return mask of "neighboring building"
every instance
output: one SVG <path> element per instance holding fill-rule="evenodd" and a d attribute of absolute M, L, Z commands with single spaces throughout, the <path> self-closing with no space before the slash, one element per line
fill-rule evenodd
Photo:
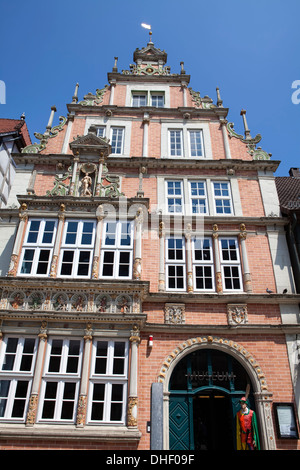
<path fill-rule="evenodd" d="M 276 177 L 275 180 L 282 214 L 289 218 L 289 223 L 286 227 L 287 239 L 291 261 L 293 269 L 296 288 L 297 293 L 300 293 L 300 173 L 299 168 L 290 168 L 289 177 Z"/>
<path fill-rule="evenodd" d="M 189 87 L 190 78 L 181 62 L 179 73 L 172 73 L 166 64 L 167 54 L 154 46 L 150 35 L 148 46 L 134 51 L 131 69 L 119 72 L 116 58 L 106 86 L 78 100 L 78 84 L 66 116 L 53 128 L 56 107 L 52 108 L 45 134 L 35 134 L 39 142 L 28 146 L 14 158 L 19 171 L 19 183 L 13 194 L 19 210 L 1 211 L 2 222 L 19 223 L 11 248 L 3 250 L 0 310 L 2 340 L 0 352 L 0 447 L 40 449 L 158 449 L 187 450 L 235 448 L 235 418 L 240 398 L 249 393 L 249 401 L 257 416 L 261 449 L 300 448 L 297 437 L 298 419 L 295 403 L 290 364 L 298 351 L 287 354 L 287 341 L 299 331 L 299 297 L 295 291 L 285 234 L 287 218 L 281 217 L 274 176 L 279 163 L 257 146 L 261 136 L 251 137 L 244 110 L 242 114 L 245 136 L 236 133 L 233 124 L 227 122 L 228 109 L 224 107 L 217 88 L 217 103 Z M 296 421 L 282 429 L 291 439 L 282 439 L 276 427 L 276 411 Z"/>
<path fill-rule="evenodd" d="M 13 153 L 19 153 L 22 149 L 31 144 L 31 140 L 28 131 L 24 116 L 23 114 L 19 120 L 13 119 L 6 119 L 0 118 L 0 208 L 7 206 L 10 191 L 15 177 L 15 164 L 11 155 Z"/>

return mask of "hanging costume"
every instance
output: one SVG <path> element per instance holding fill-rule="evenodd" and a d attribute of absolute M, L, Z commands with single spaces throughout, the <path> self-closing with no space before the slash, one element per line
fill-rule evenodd
<path fill-rule="evenodd" d="M 260 450 L 258 431 L 257 424 L 256 415 L 254 411 L 247 408 L 244 412 L 242 409 L 238 412 L 236 416 L 237 434 L 237 450 Z"/>

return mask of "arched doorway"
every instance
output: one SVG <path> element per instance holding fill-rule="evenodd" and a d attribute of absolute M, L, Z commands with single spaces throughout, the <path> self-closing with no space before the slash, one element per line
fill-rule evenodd
<path fill-rule="evenodd" d="M 231 355 L 219 349 L 207 348 L 195 349 L 182 358 L 175 366 L 170 377 L 169 384 L 169 450 L 234 450 L 236 443 L 236 435 L 235 416 L 240 407 L 239 402 L 240 398 L 245 395 L 247 385 L 250 386 L 249 400 L 251 408 L 256 409 L 252 393 L 253 391 L 249 375 L 238 360 Z"/>

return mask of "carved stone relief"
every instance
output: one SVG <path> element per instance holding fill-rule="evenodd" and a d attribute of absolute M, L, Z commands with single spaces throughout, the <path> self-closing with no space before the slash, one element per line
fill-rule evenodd
<path fill-rule="evenodd" d="M 185 304 L 178 304 L 169 303 L 165 304 L 165 323 L 172 324 L 184 324 L 185 322 Z"/>

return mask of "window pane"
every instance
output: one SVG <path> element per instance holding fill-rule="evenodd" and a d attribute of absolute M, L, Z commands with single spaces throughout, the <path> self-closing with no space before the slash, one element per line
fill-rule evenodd
<path fill-rule="evenodd" d="M 82 235 L 81 244 L 86 245 L 91 245 L 92 241 L 94 224 L 91 222 L 84 222 L 83 224 L 83 228 Z"/>
<path fill-rule="evenodd" d="M 114 261 L 114 257 L 115 253 L 113 252 L 109 252 L 105 251 L 103 257 L 103 266 L 102 275 L 105 276 L 113 276 Z"/>
<path fill-rule="evenodd" d="M 151 97 L 151 105 L 155 107 L 164 107 L 164 96 L 162 95 L 156 95 L 152 94 Z"/>
<path fill-rule="evenodd" d="M 182 154 L 182 138 L 181 140 L 182 131 L 180 130 L 174 130 L 170 131 L 170 152 L 171 156 L 181 156 Z"/>
<path fill-rule="evenodd" d="M 91 253 L 88 251 L 80 251 L 79 255 L 79 259 L 77 271 L 77 275 L 84 276 L 88 276 L 89 272 L 90 258 Z"/>
<path fill-rule="evenodd" d="M 80 341 L 78 340 L 70 340 L 69 345 L 69 354 L 67 364 L 66 372 L 69 373 L 77 373 L 78 369 L 79 360 L 80 348 Z"/>
<path fill-rule="evenodd" d="M 0 380 L 0 417 L 4 417 L 6 408 L 7 400 L 10 384 L 10 380 Z"/>
<path fill-rule="evenodd" d="M 66 382 L 64 386 L 64 391 L 62 407 L 61 414 L 61 419 L 72 419 L 73 417 L 75 398 L 76 387 L 76 383 L 70 383 Z"/>
<path fill-rule="evenodd" d="M 68 222 L 66 237 L 65 243 L 68 244 L 74 244 L 76 243 L 76 239 L 78 224 L 78 222 Z"/>
<path fill-rule="evenodd" d="M 18 338 L 8 338 L 6 350 L 6 352 L 2 368 L 2 370 L 13 370 L 14 366 L 14 364 L 18 342 Z"/>
<path fill-rule="evenodd" d="M 38 234 L 41 221 L 36 221 L 32 220 L 30 224 L 30 227 L 27 239 L 27 243 L 36 243 L 37 241 Z"/>
<path fill-rule="evenodd" d="M 106 374 L 107 357 L 108 349 L 108 343 L 105 341 L 98 341 L 97 344 L 96 354 L 95 371 L 93 371 L 97 374 Z"/>
<path fill-rule="evenodd" d="M 53 221 L 46 221 L 45 224 L 44 235 L 43 233 L 42 243 L 44 243 L 51 244 L 53 240 L 53 236 L 54 232 L 55 222 Z"/>
<path fill-rule="evenodd" d="M 100 137 L 104 137 L 105 135 L 105 128 L 104 126 L 102 127 L 98 127 L 97 130 L 97 136 Z"/>
<path fill-rule="evenodd" d="M 42 417 L 44 419 L 53 419 L 54 415 L 56 399 L 57 387 L 57 382 L 47 382 L 46 385 L 45 396 L 43 408 Z"/>
<path fill-rule="evenodd" d="M 30 371 L 31 369 L 32 364 L 33 356 L 35 341 L 33 338 L 26 338 L 24 342 L 24 346 L 23 351 L 20 368 L 20 371 Z"/>
<path fill-rule="evenodd" d="M 121 238 L 120 242 L 121 246 L 130 246 L 131 242 L 131 224 L 129 223 L 121 223 Z"/>
<path fill-rule="evenodd" d="M 49 259 L 50 255 L 50 250 L 42 250 L 41 249 L 37 267 L 37 274 L 47 274 L 48 268 Z"/>
<path fill-rule="evenodd" d="M 22 418 L 24 414 L 24 412 L 26 401 L 27 391 L 29 382 L 27 381 L 18 381 L 17 384 L 15 398 L 13 407 L 12 412 L 12 417 L 15 418 Z"/>
<path fill-rule="evenodd" d="M 51 351 L 50 356 L 49 367 L 48 371 L 51 372 L 59 372 L 60 370 L 60 366 L 62 353 L 62 349 L 63 341 L 61 340 L 53 340 L 52 343 Z"/>
<path fill-rule="evenodd" d="M 123 385 L 119 384 L 113 384 L 112 387 L 111 408 L 110 420 L 113 421 L 121 421 L 122 417 L 122 413 L 123 405 L 122 401 L 123 397 Z"/>
<path fill-rule="evenodd" d="M 124 277 L 129 275 L 130 257 L 130 253 L 128 252 L 120 252 L 119 265 L 119 271 L 118 275 Z"/>
<path fill-rule="evenodd" d="M 93 393 L 93 402 L 92 407 L 91 420 L 103 421 L 103 418 L 104 396 L 105 388 L 105 384 L 94 384 Z"/>
<path fill-rule="evenodd" d="M 202 156 L 203 152 L 202 153 L 202 148 L 201 131 L 190 131 L 190 140 L 191 152 L 191 156 L 196 156 L 194 157 Z"/>
<path fill-rule="evenodd" d="M 32 264 L 34 256 L 35 250 L 31 249 L 27 249 L 24 251 L 24 255 L 21 269 L 21 273 L 24 274 L 30 274 L 31 272 Z"/>
<path fill-rule="evenodd" d="M 112 136 L 111 143 L 112 153 L 117 154 L 121 154 L 122 152 L 123 131 L 123 128 L 113 128 L 112 131 Z"/>
<path fill-rule="evenodd" d="M 74 256 L 74 252 L 72 251 L 64 251 L 63 256 L 60 275 L 71 275 L 72 273 L 73 260 Z"/>
<path fill-rule="evenodd" d="M 132 98 L 132 106 L 137 107 L 142 106 L 146 106 L 147 104 L 147 95 L 145 94 L 134 94 Z"/>
<path fill-rule="evenodd" d="M 116 243 L 116 223 L 114 222 L 110 223 L 110 222 L 106 224 L 106 228 L 105 243 L 106 246 L 114 246 Z"/>

